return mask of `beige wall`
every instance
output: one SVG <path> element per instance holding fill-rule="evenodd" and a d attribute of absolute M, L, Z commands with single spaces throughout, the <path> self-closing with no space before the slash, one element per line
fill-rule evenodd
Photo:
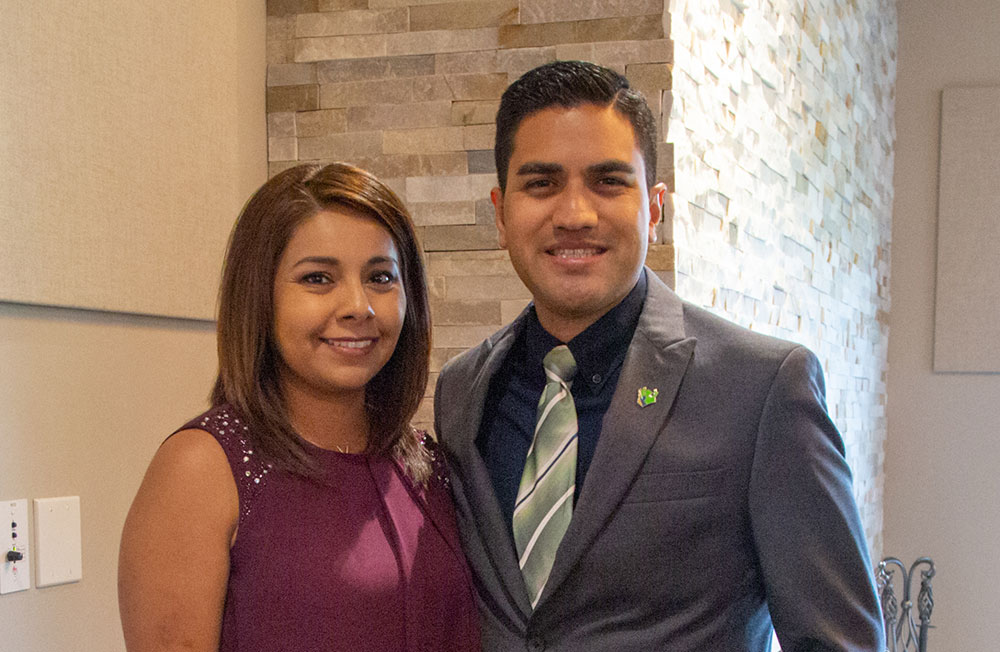
<path fill-rule="evenodd" d="M 944 4 L 933 0 L 908 0 L 899 3 L 900 44 L 896 104 L 897 136 L 892 268 L 892 304 L 888 383 L 888 435 L 886 456 L 885 549 L 908 563 L 920 555 L 931 555 L 937 562 L 930 650 L 989 650 L 998 647 L 992 625 L 1000 616 L 996 595 L 1000 580 L 1000 513 L 996 504 L 1000 491 L 1000 375 L 932 373 L 938 181 L 938 149 L 941 91 L 950 86 L 1000 85 L 1000 14 L 995 0 L 958 0 Z M 982 269 L 982 273 L 997 278 L 997 269 Z"/>
<path fill-rule="evenodd" d="M 6 251 L 0 257 L 0 300 L 198 319 L 213 319 L 218 265 L 234 215 L 262 178 L 264 147 L 262 93 L 265 25 L 263 0 L 155 2 L 151 0 L 103 0 L 96 2 L 3 0 L 0 29 L 0 233 Z"/>
<path fill-rule="evenodd" d="M 216 365 L 213 323 L 24 305 L 35 302 L 118 308 L 125 311 L 211 316 L 224 242 L 241 203 L 266 177 L 266 126 L 264 114 L 265 2 L 152 2 L 57 3 L 19 1 L 3 3 L 0 56 L 0 251 L 0 297 L 19 303 L 0 303 L 0 500 L 77 495 L 82 499 L 82 581 L 0 596 L 1 652 L 114 652 L 124 649 L 117 611 L 116 583 L 118 543 L 125 514 L 153 452 L 163 438 L 205 407 Z M 222 65 L 225 71 L 213 84 L 205 73 Z M 123 244 L 106 248 L 105 235 Z M 177 532 L 177 546 L 184 546 L 183 532 Z M 23 289 L 47 293 L 16 294 Z"/>

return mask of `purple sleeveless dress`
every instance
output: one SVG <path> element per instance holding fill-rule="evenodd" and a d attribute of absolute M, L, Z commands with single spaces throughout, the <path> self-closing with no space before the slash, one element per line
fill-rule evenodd
<path fill-rule="evenodd" d="M 480 647 L 478 617 L 470 576 L 459 546 L 453 508 L 446 484 L 447 476 L 433 440 L 426 443 L 435 457 L 435 473 L 425 489 L 414 486 L 395 462 L 385 457 L 337 453 L 306 444 L 321 465 L 322 477 L 318 482 L 274 468 L 252 450 L 244 423 L 230 406 L 222 404 L 185 425 L 211 433 L 224 448 L 236 481 L 239 497 L 239 522 L 236 540 L 230 552 L 230 573 L 222 623 L 220 652 L 470 652 Z"/>

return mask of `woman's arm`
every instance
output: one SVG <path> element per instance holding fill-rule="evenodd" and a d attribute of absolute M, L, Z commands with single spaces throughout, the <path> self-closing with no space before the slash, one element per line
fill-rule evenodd
<path fill-rule="evenodd" d="M 128 652 L 217 652 L 229 570 L 229 550 L 235 536 L 239 509 L 236 485 L 224 452 L 211 435 L 201 430 L 183 430 L 166 440 L 154 456 L 126 519 L 120 549 L 118 582 L 119 604 L 126 646 Z"/>

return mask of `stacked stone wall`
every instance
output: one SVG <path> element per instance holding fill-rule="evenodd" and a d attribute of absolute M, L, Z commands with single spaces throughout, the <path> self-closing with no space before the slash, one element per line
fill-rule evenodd
<path fill-rule="evenodd" d="M 270 175 L 301 162 L 348 161 L 375 172 L 395 190 L 411 209 L 426 253 L 434 321 L 431 387 L 417 418 L 418 426 L 431 426 L 430 396 L 437 371 L 448 358 L 476 343 L 516 316 L 530 298 L 498 244 L 489 192 L 497 184 L 493 159 L 494 119 L 501 94 L 510 82 L 532 67 L 558 59 L 586 59 L 627 74 L 647 97 L 662 126 L 668 117 L 672 46 L 664 0 L 467 0 L 456 2 L 417 0 L 268 0 L 268 77 L 267 102 Z M 668 243 L 653 247 L 646 262 L 672 285 L 674 252 Z M 658 175 L 669 182 L 673 158 L 669 146 L 663 145 L 658 162 Z"/>
<path fill-rule="evenodd" d="M 674 143 L 676 183 L 674 229 L 678 294 L 752 329 L 804 343 L 817 353 L 825 370 L 830 413 L 843 434 L 864 524 L 874 553 L 881 553 L 882 508 L 889 295 L 889 266 L 894 138 L 893 105 L 897 46 L 895 4 L 890 0 L 671 0 L 670 8 L 675 55 L 672 110 L 667 138 Z"/>

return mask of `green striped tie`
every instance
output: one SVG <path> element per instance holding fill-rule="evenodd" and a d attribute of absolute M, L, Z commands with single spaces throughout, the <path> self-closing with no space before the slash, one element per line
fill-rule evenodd
<path fill-rule="evenodd" d="M 572 518 L 577 456 L 577 415 L 570 389 L 577 366 L 568 347 L 560 345 L 551 350 L 543 360 L 547 382 L 539 401 L 533 441 L 527 455 L 513 514 L 513 532 L 521 570 L 534 609 L 547 581 L 558 547 Z"/>

